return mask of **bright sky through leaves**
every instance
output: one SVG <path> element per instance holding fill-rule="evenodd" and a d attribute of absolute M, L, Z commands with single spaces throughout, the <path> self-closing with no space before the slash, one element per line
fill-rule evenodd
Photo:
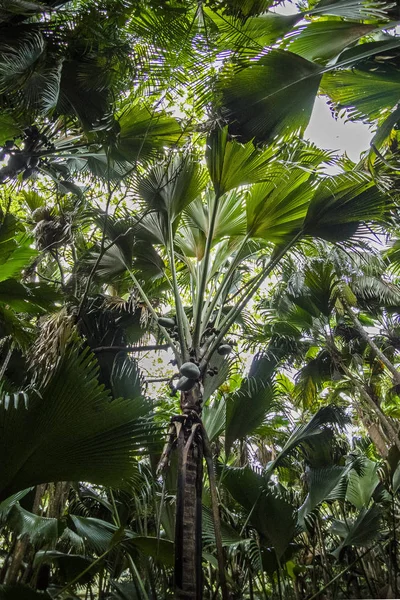
<path fill-rule="evenodd" d="M 326 101 L 325 97 L 318 97 L 315 102 L 311 120 L 305 132 L 304 138 L 313 141 L 317 146 L 322 148 L 336 151 L 340 154 L 346 153 L 351 160 L 358 163 L 361 152 L 368 150 L 373 133 L 368 126 L 360 122 L 356 123 L 347 121 L 345 117 L 335 119 L 332 114 Z"/>

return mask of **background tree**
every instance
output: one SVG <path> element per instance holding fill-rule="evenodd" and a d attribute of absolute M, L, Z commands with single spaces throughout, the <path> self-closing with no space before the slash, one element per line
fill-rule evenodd
<path fill-rule="evenodd" d="M 341 546 L 324 544 L 328 520 L 306 520 L 330 495 L 347 509 L 349 480 L 369 469 L 350 458 L 335 438 L 347 421 L 341 411 L 326 405 L 313 416 L 288 404 L 287 417 L 280 421 L 275 406 L 298 395 L 282 372 L 288 361 L 301 368 L 299 389 L 305 380 L 316 389 L 335 377 L 330 387 L 340 393 L 340 385 L 360 406 L 367 402 L 372 420 L 378 418 L 386 451 L 398 445 L 397 426 L 379 397 L 381 382 L 388 380 L 377 367 L 397 378 L 396 356 L 364 326 L 356 309 L 357 289 L 368 289 L 354 256 L 366 227 L 392 232 L 395 225 L 396 193 L 388 193 L 388 177 L 396 179 L 385 151 L 386 137 L 393 136 L 394 116 L 382 124 L 383 99 L 351 98 L 351 107 L 361 102 L 363 116 L 381 124 L 372 148 L 377 159 L 356 166 L 342 162 L 339 176 L 323 175 L 333 156 L 295 138 L 306 128 L 318 89 L 329 93 L 339 106 L 338 91 L 353 73 L 377 72 L 377 80 L 386 79 L 381 58 L 390 55 L 395 79 L 396 39 L 388 6 L 360 2 L 305 7 L 294 16 L 284 17 L 268 10 L 268 3 L 64 4 L 38 6 L 17 2 L 2 13 L 4 35 L 0 64 L 2 179 L 4 186 L 1 252 L 3 266 L 2 335 L 2 407 L 12 461 L 6 461 L 0 476 L 8 550 L 2 568 L 7 585 L 18 581 L 48 588 L 48 562 L 53 560 L 50 588 L 60 596 L 97 571 L 96 590 L 104 596 L 125 593 L 118 580 L 129 568 L 133 587 L 127 593 L 140 596 L 167 597 L 172 588 L 168 570 L 173 538 L 175 546 L 174 588 L 177 597 L 201 598 L 204 586 L 211 596 L 240 593 L 246 580 L 250 596 L 268 593 L 264 573 L 268 572 L 279 596 L 287 592 L 286 573 L 293 581 L 293 593 L 306 594 L 285 553 L 297 534 L 306 548 L 308 534 L 326 564 L 329 550 L 339 559 L 346 555 L 350 569 L 361 558 L 341 550 L 353 546 L 367 547 L 377 535 L 379 518 L 390 518 L 395 525 L 396 500 L 384 516 L 367 493 L 353 506 L 354 525 L 344 522 Z M 271 329 L 254 336 L 249 312 L 270 277 L 277 278 L 290 257 L 305 256 L 306 323 L 286 323 L 291 332 L 283 346 Z M 147 399 L 132 354 L 151 347 L 169 346 L 177 369 L 171 379 L 171 398 L 155 403 Z M 125 491 L 90 488 L 101 532 L 79 530 L 73 495 L 66 503 L 69 485 L 41 487 L 51 481 L 83 481 L 112 486 L 117 480 Z M 245 334 L 268 349 L 254 360 L 247 378 L 233 375 L 241 359 L 232 350 Z M 301 489 L 299 474 L 303 459 L 311 471 L 307 494 L 301 506 L 282 483 L 271 485 L 278 469 Z M 355 289 L 335 269 L 339 262 L 330 244 L 352 249 L 348 278 L 353 277 Z M 209 553 L 210 570 L 203 586 L 202 535 L 209 542 L 214 528 L 218 571 Z M 389 281 L 373 316 L 387 321 L 387 305 L 396 300 L 397 289 Z M 378 582 L 390 578 L 391 590 L 398 589 L 395 533 L 389 570 L 373 575 Z M 52 553 L 38 554 L 34 529 L 50 525 Z M 160 458 L 160 428 L 172 417 L 160 464 L 164 485 L 153 469 Z M 314 590 L 320 577 L 329 589 L 337 564 L 315 570 Z M 77 537 L 104 540 L 87 548 L 88 557 L 65 558 L 84 547 Z M 267 416 L 283 430 L 265 447 Z M 72 531 L 64 548 L 60 536 L 63 509 Z M 32 452 L 16 443 L 16 432 L 30 431 Z M 36 496 L 20 512 L 24 488 L 37 484 Z M 353 586 L 368 585 L 369 593 L 377 593 L 364 567 Z M 388 494 L 396 491 L 395 458 L 386 478 Z M 231 561 L 224 546 L 227 538 L 246 550 L 235 553 Z M 317 256 L 331 255 L 332 269 L 318 267 Z M 306 356 L 306 336 L 323 327 Z M 293 290 L 289 301 L 301 309 L 299 287 Z M 183 116 L 175 119 L 168 110 L 177 103 Z M 300 424 L 292 436 L 285 431 L 291 420 Z M 286 465 L 295 452 L 298 474 Z M 227 490 L 224 508 L 218 509 L 221 490 Z M 138 488 L 126 476 L 140 472 Z M 203 455 L 208 469 L 209 485 L 203 479 Z M 311 477 L 324 480 L 317 494 Z M 220 457 L 221 469 L 214 473 L 213 459 Z M 286 322 L 292 308 L 287 304 L 282 311 Z M 32 528 L 14 524 L 31 519 Z M 93 579 L 88 581 L 87 593 L 93 594 Z"/>

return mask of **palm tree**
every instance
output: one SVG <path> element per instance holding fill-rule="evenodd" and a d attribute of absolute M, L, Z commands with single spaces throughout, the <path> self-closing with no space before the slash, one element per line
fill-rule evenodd
<path fill-rule="evenodd" d="M 328 386 L 344 392 L 347 385 L 354 389 L 366 406 L 361 412 L 378 420 L 384 432 L 385 443 L 377 443 L 386 457 L 390 445 L 399 445 L 396 423 L 381 410 L 384 405 L 384 390 L 396 389 L 398 375 L 396 355 L 396 348 L 389 344 L 390 333 L 387 315 L 391 313 L 395 316 L 399 293 L 398 286 L 387 278 L 383 270 L 385 266 L 379 255 L 365 252 L 358 254 L 325 248 L 319 244 L 318 255 L 303 259 L 303 269 L 299 271 L 299 265 L 288 262 L 283 280 L 272 302 L 265 301 L 263 307 L 279 311 L 280 319 L 285 316 L 285 325 L 280 326 L 273 317 L 274 313 L 269 314 L 274 333 L 285 344 L 285 335 L 293 340 L 292 347 L 286 342 L 296 361 L 308 351 L 310 359 L 297 376 L 298 384 L 297 395 L 303 406 L 313 406 L 319 392 Z M 386 321 L 386 331 L 382 328 L 380 334 L 369 333 L 367 328 L 384 326 Z"/>
<path fill-rule="evenodd" d="M 244 146 L 229 138 L 226 129 L 211 132 L 207 144 L 207 161 L 209 180 L 202 166 L 189 156 L 174 156 L 168 160 L 165 167 L 154 166 L 134 179 L 134 197 L 143 203 L 144 212 L 136 229 L 136 236 L 148 242 L 154 240 L 162 251 L 164 273 L 171 290 L 171 311 L 166 315 L 157 314 L 143 288 L 143 272 L 139 274 L 129 271 L 134 285 L 173 351 L 178 370 L 172 392 L 179 391 L 182 415 L 174 417 L 171 424 L 171 440 L 164 453 L 168 455 L 173 444 L 178 447 L 179 467 L 177 499 L 175 576 L 179 594 L 183 597 L 198 597 L 201 592 L 200 548 L 196 546 L 200 539 L 202 480 L 202 456 L 209 458 L 209 443 L 201 420 L 205 389 L 209 389 L 211 376 L 213 390 L 225 380 L 225 369 L 232 347 L 227 336 L 262 283 L 290 250 L 302 239 L 311 236 L 339 239 L 355 232 L 363 218 L 362 212 L 370 218 L 372 209 L 383 218 L 386 200 L 366 177 L 346 174 L 330 178 L 321 178 L 303 164 L 318 166 L 326 156 L 312 148 L 300 146 L 297 155 L 304 160 L 296 164 L 296 152 L 287 158 L 282 154 L 277 158 L 271 156 L 271 149 L 260 153 L 249 143 Z M 248 274 L 255 257 L 262 254 L 263 266 Z M 191 307 L 184 305 L 190 299 Z M 215 368 L 219 374 L 214 378 Z"/>
<path fill-rule="evenodd" d="M 40 262 L 32 266 L 31 276 L 51 281 L 68 302 L 61 332 L 69 321 L 74 334 L 82 336 L 98 357 L 101 381 L 111 389 L 119 358 L 113 346 L 124 351 L 150 331 L 172 350 L 178 371 L 171 383 L 171 393 L 179 392 L 180 414 L 173 417 L 161 466 L 168 463 L 172 447 L 177 447 L 179 459 L 175 543 L 175 578 L 178 598 L 202 597 L 201 558 L 202 467 L 205 455 L 210 479 L 219 558 L 221 589 L 227 598 L 210 447 L 202 417 L 204 402 L 222 384 L 226 383 L 232 351 L 231 334 L 240 331 L 248 304 L 287 254 L 313 237 L 340 243 L 355 235 L 364 223 L 386 223 L 395 203 L 373 183 L 364 169 L 324 178 L 318 171 L 328 154 L 288 138 L 306 127 L 317 91 L 333 69 L 344 69 L 397 46 L 395 37 L 378 46 L 366 43 L 365 35 L 380 35 L 381 23 L 388 16 L 380 9 L 352 1 L 300 12 L 293 17 L 259 16 L 265 8 L 264 2 L 248 3 L 247 9 L 222 3 L 194 4 L 187 6 L 147 7 L 143 14 L 132 15 L 132 7 L 121 5 L 111 19 L 91 22 L 99 13 L 99 5 L 80 5 L 70 14 L 68 6 L 37 13 L 35 7 L 18 7 L 4 17 L 13 39 L 3 47 L 0 77 L 3 155 L 10 157 L 0 176 L 12 187 L 36 171 L 52 180 L 57 201 L 47 200 L 48 179 L 41 189 L 18 196 L 31 210 Z M 189 81 L 187 95 L 196 98 L 183 127 L 163 110 Z M 106 344 L 102 342 L 107 323 L 118 321 L 110 309 L 112 299 L 128 319 L 135 313 L 134 342 L 123 325 Z M 86 185 L 91 177 L 93 198 L 97 192 L 106 199 L 99 210 L 87 209 L 78 181 Z M 138 100 L 131 91 L 129 77 L 137 76 L 139 91 L 148 93 L 152 100 Z M 228 444 L 235 442 L 240 417 L 229 417 Z M 217 90 L 220 100 L 214 103 L 210 122 L 204 124 L 204 108 Z M 63 348 L 55 345 L 55 356 L 47 356 L 44 382 Z M 320 40 L 318 55 L 309 55 L 309 39 Z M 259 55 L 265 44 L 272 45 L 282 38 L 281 48 Z M 193 137 L 207 130 L 206 150 Z M 161 84 L 166 75 L 174 82 L 176 94 Z M 354 56 L 340 54 L 361 39 Z M 336 44 L 327 48 L 324 39 L 334 31 Z M 134 45 L 138 59 L 133 66 L 128 42 Z M 214 65 L 217 58 L 225 65 L 217 77 Z M 4 489 L 16 491 L 19 484 L 7 481 Z M 306 28 L 295 26 L 304 17 L 311 20 Z M 162 57 L 155 65 L 151 54 L 157 49 Z M 201 70 L 196 62 L 202 54 L 207 67 Z M 253 144 L 269 143 L 268 149 L 258 150 Z M 148 328 L 141 328 L 142 316 L 148 318 Z M 56 319 L 46 332 L 56 331 Z M 28 484 L 45 481 L 43 475 Z M 336 16 L 345 17 L 340 28 Z M 143 80 L 147 68 L 151 80 Z M 165 153 L 165 146 L 178 148 Z M 265 94 L 265 77 L 270 83 Z M 205 78 L 214 85 L 202 85 Z"/>

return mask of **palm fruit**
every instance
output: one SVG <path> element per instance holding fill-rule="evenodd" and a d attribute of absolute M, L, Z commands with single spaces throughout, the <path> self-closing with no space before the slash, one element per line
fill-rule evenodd
<path fill-rule="evenodd" d="M 194 386 L 196 382 L 195 380 L 182 376 L 177 382 L 175 386 L 175 389 L 182 391 L 187 391 L 191 390 Z"/>
<path fill-rule="evenodd" d="M 197 365 L 192 362 L 186 362 L 181 366 L 180 371 L 181 375 L 182 375 L 188 378 L 196 380 L 200 377 L 200 371 Z"/>
<path fill-rule="evenodd" d="M 219 347 L 217 351 L 219 355 L 225 356 L 231 353 L 232 351 L 232 347 L 228 344 L 224 344 L 220 346 Z"/>
<path fill-rule="evenodd" d="M 174 319 L 166 317 L 159 317 L 158 320 L 158 324 L 163 327 L 167 329 L 171 329 L 175 327 L 176 324 Z"/>

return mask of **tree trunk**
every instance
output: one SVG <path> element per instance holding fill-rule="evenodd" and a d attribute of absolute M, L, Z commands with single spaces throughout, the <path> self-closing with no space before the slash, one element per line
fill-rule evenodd
<path fill-rule="evenodd" d="M 29 541 L 26 535 L 21 538 L 16 540 L 16 542 L 10 564 L 7 570 L 5 577 L 5 584 L 14 585 L 18 582 L 21 570 L 23 566 L 23 561 L 25 553 L 28 547 Z"/>
<path fill-rule="evenodd" d="M 202 490 L 203 468 L 203 448 L 200 423 L 201 405 L 201 395 L 200 384 L 196 384 L 194 388 L 188 392 L 182 393 L 181 400 L 181 405 L 183 416 L 177 419 L 180 423 L 178 437 L 178 476 L 175 537 L 175 594 L 177 599 L 184 600 L 201 600 L 203 595 L 202 568 Z"/>
<path fill-rule="evenodd" d="M 393 380 L 395 384 L 400 384 L 400 373 L 397 369 L 379 348 L 372 339 L 364 328 L 361 323 L 348 304 L 342 299 L 341 300 L 347 314 L 351 320 L 354 326 L 360 335 L 360 336 L 370 347 L 376 356 L 393 376 Z"/>

